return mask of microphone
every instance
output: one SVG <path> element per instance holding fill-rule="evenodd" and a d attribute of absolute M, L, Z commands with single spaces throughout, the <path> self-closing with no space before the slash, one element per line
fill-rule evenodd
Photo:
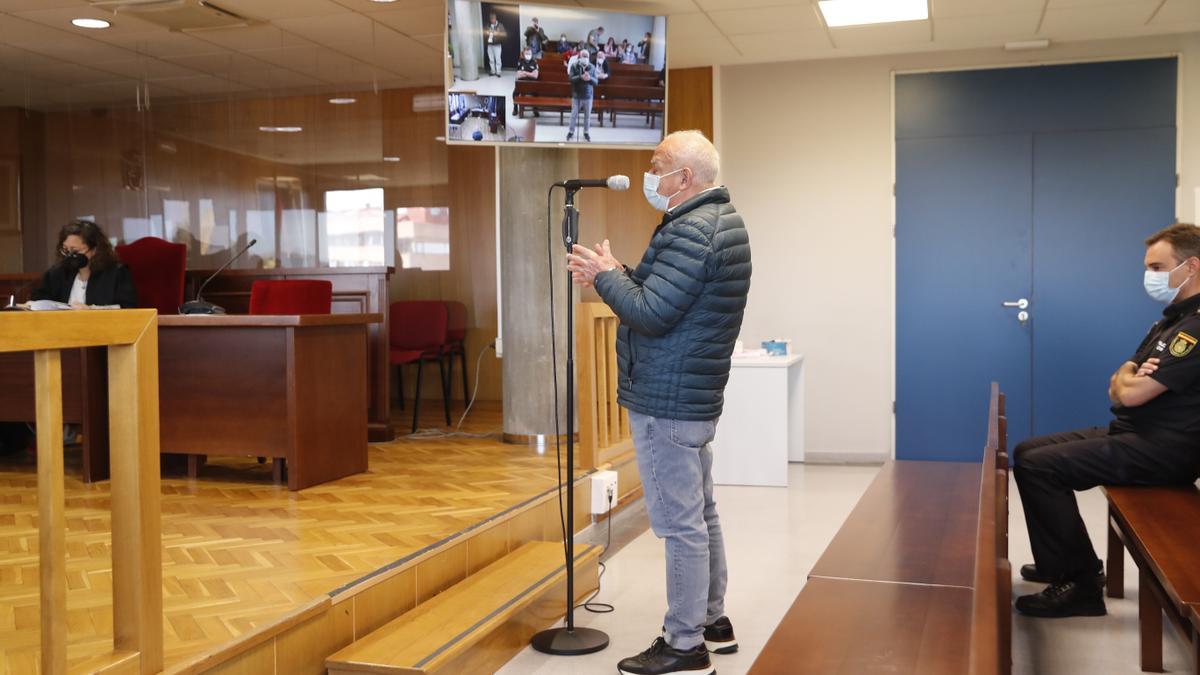
<path fill-rule="evenodd" d="M 249 243 L 205 280 L 197 291 L 195 300 L 187 302 L 180 306 L 179 313 L 186 315 L 193 314 L 216 315 L 222 315 L 226 313 L 225 309 L 217 305 L 202 300 L 202 293 L 209 282 L 232 264 L 236 260 L 248 251 L 258 240 L 252 239 Z"/>
<path fill-rule="evenodd" d="M 587 187 L 595 187 L 606 188 L 617 191 L 623 191 L 628 189 L 630 184 L 629 178 L 624 175 L 614 175 L 604 179 L 571 179 L 555 183 L 555 186 L 562 187 L 572 191 Z"/>

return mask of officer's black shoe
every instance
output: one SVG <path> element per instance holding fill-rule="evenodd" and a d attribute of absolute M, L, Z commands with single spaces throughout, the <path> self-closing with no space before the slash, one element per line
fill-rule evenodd
<path fill-rule="evenodd" d="M 1041 573 L 1034 563 L 1021 565 L 1020 572 L 1021 578 L 1027 581 L 1035 583 L 1050 583 L 1054 580 L 1050 575 Z"/>
<path fill-rule="evenodd" d="M 1072 579 L 1056 581 L 1038 593 L 1018 597 L 1015 604 L 1017 610 L 1026 615 L 1035 617 L 1054 618 L 1077 616 L 1102 616 L 1106 614 L 1106 608 L 1103 596 L 1103 574 Z"/>
<path fill-rule="evenodd" d="M 712 665 L 705 645 L 701 644 L 690 650 L 678 650 L 670 646 L 663 637 L 658 637 L 647 650 L 635 656 L 621 660 L 618 664 L 618 672 L 622 675 L 714 675 L 716 671 Z"/>
<path fill-rule="evenodd" d="M 704 627 L 704 635 L 705 645 L 710 653 L 725 655 L 734 653 L 738 651 L 738 644 L 730 621 L 726 616 L 721 618 Z"/>

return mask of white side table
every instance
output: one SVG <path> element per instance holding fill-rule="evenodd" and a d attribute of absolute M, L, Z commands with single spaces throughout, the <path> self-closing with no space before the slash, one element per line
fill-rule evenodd
<path fill-rule="evenodd" d="M 803 354 L 784 356 L 733 357 L 730 377 L 725 391 L 724 408 L 712 446 L 714 454 L 713 483 L 758 486 L 788 486 L 788 461 L 800 462 L 804 460 L 804 365 Z"/>

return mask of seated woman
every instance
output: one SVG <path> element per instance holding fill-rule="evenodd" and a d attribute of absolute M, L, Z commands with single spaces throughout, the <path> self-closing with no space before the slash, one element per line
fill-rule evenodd
<path fill-rule="evenodd" d="M 610 36 L 602 49 L 606 55 L 606 57 L 611 58 L 618 56 L 618 47 L 614 37 Z"/>
<path fill-rule="evenodd" d="M 619 51 L 621 56 L 621 63 L 626 64 L 637 64 L 637 55 L 633 45 L 628 42 L 629 41 L 625 39 L 619 47 Z"/>
<path fill-rule="evenodd" d="M 91 306 L 119 306 L 123 308 L 137 308 L 137 293 L 130 270 L 120 263 L 108 239 L 98 225 L 90 221 L 76 220 L 63 227 L 59 233 L 57 250 L 58 261 L 44 273 L 40 286 L 33 291 L 32 300 L 52 300 L 69 304 L 75 309 L 85 309 Z"/>

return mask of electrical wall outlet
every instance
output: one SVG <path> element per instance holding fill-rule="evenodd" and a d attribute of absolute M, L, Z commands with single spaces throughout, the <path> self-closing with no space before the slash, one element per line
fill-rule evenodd
<path fill-rule="evenodd" d="M 618 474 L 613 471 L 600 471 L 593 474 L 591 478 L 591 515 L 597 515 L 607 513 L 616 502 L 618 498 Z"/>

